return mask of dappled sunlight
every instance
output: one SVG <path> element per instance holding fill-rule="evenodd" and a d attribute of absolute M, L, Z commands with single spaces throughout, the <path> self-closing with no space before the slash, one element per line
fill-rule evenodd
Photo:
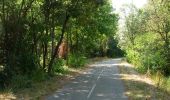
<path fill-rule="evenodd" d="M 149 95 L 147 95 L 143 93 L 142 92 L 142 91 L 137 90 L 135 91 L 131 92 L 133 91 L 129 91 L 125 92 L 125 95 L 132 96 L 134 96 L 134 98 L 143 99 L 144 99 L 144 97 L 148 99 L 151 98 L 151 95 L 147 94 Z"/>
<path fill-rule="evenodd" d="M 124 74 L 112 74 L 115 76 L 119 76 L 122 78 L 113 78 L 116 79 L 121 79 L 125 80 L 134 81 L 145 83 L 151 85 L 155 86 L 153 85 L 155 85 L 153 81 L 152 83 L 152 80 L 148 78 L 148 77 L 144 75 L 140 75 L 134 71 L 132 73 Z M 134 66 L 126 62 L 121 62 L 121 59 L 115 59 L 117 60 L 113 59 L 113 62 L 118 62 L 114 64 L 109 64 L 108 61 L 110 61 L 110 60 L 102 62 L 103 63 L 96 63 L 89 66 L 94 67 L 107 67 L 107 68 L 115 66 L 120 66 L 118 67 L 122 66 L 126 68 L 133 68 Z M 84 74 L 89 74 L 92 72 L 84 72 Z"/>
<path fill-rule="evenodd" d="M 93 64 L 89 66 L 94 67 L 107 67 L 105 66 L 110 67 L 115 66 L 119 66 L 121 64 Z"/>
<path fill-rule="evenodd" d="M 134 67 L 130 64 L 125 62 L 121 62 L 122 58 L 118 58 L 116 59 L 112 59 L 104 61 L 101 63 L 95 63 L 88 66 L 95 67 L 107 67 L 105 66 L 109 67 L 116 66 L 121 66 Z"/>
<path fill-rule="evenodd" d="M 120 71 L 120 74 L 118 74 L 124 82 L 125 86 L 126 86 L 126 90 L 125 95 L 129 97 L 130 100 L 139 100 L 143 99 L 150 100 L 170 100 L 169 96 L 163 91 L 157 87 L 156 83 L 150 78 L 145 75 L 140 74 L 134 70 L 134 66 L 125 62 L 124 62 L 119 65 L 122 65 L 118 67 Z"/>
<path fill-rule="evenodd" d="M 129 80 L 143 82 L 151 85 L 155 85 L 150 79 L 144 76 L 141 77 L 141 76 L 133 74 L 123 74 L 119 75 L 121 76 L 123 80 Z"/>
<path fill-rule="evenodd" d="M 121 63 L 121 58 L 116 58 L 118 59 L 111 59 L 104 61 L 96 63 L 89 65 L 91 67 L 106 67 L 107 66 L 108 67 L 117 66 L 121 65 L 120 61 Z"/>
<path fill-rule="evenodd" d="M 121 73 L 120 75 L 117 66 L 120 66 L 119 62 L 120 64 L 121 60 L 119 59 L 110 59 L 105 61 L 95 63 L 95 64 L 90 65 L 91 67 L 87 68 L 89 69 L 85 71 L 75 78 L 74 78 L 60 90 L 57 91 L 52 95 L 46 98 L 49 98 L 47 99 L 65 100 L 66 98 L 69 100 L 73 100 L 74 97 L 74 100 L 94 100 L 92 99 L 99 100 L 108 100 L 117 99 L 122 98 L 120 99 L 126 100 L 127 97 L 124 91 L 124 87 L 121 80 Z M 114 63 L 116 64 L 113 64 Z"/>
<path fill-rule="evenodd" d="M 153 81 L 151 79 L 144 75 L 140 75 L 140 74 L 133 70 L 130 70 L 130 72 L 125 74 L 121 74 L 119 75 L 123 78 L 121 79 L 128 80 L 137 81 L 152 85 L 155 85 Z M 123 62 L 119 64 L 119 67 L 125 67 L 127 69 L 133 69 L 134 67 L 134 66 L 126 62 Z"/>
<path fill-rule="evenodd" d="M 9 93 L 0 93 L 0 100 L 12 100 L 16 99 L 16 96 L 11 92 L 7 92 Z"/>

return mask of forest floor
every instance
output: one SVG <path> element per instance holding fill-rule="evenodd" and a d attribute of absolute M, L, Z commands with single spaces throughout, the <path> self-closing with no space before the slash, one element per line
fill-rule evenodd
<path fill-rule="evenodd" d="M 84 72 L 84 71 L 88 69 L 89 66 L 88 65 L 97 61 L 102 61 L 104 59 L 108 59 L 106 58 L 92 58 L 94 59 L 89 59 L 89 60 L 86 66 L 79 68 L 70 68 L 68 69 L 68 73 L 62 75 L 58 75 L 51 77 L 48 79 L 44 81 L 38 83 L 34 83 L 31 87 L 17 90 L 14 92 L 10 89 L 8 89 L 2 92 L 0 92 L 0 100 L 30 100 L 30 99 L 33 100 L 38 100 L 44 95 L 46 95 L 52 93 L 57 90 L 64 86 L 65 84 L 69 82 L 72 78 L 77 76 Z"/>
<path fill-rule="evenodd" d="M 128 96 L 130 100 L 170 100 L 170 94 L 165 91 L 162 89 L 158 88 L 157 84 L 156 84 L 152 78 L 145 74 L 141 74 L 136 71 L 133 65 L 130 64 L 124 61 L 123 61 L 119 67 L 120 72 L 125 85 L 126 91 L 126 96 Z"/>

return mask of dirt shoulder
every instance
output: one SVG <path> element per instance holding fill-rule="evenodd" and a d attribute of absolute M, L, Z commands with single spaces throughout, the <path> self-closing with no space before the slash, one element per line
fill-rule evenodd
<path fill-rule="evenodd" d="M 119 68 L 121 76 L 122 76 L 122 79 L 124 82 L 126 90 L 125 94 L 129 97 L 130 100 L 170 100 L 170 95 L 166 92 L 156 87 L 156 85 L 151 78 L 147 77 L 146 75 L 140 74 L 136 71 L 135 72 L 134 67 L 126 62 L 122 62 L 118 68 Z"/>

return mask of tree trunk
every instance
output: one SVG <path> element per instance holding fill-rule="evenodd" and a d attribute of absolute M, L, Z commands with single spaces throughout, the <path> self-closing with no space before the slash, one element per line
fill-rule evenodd
<path fill-rule="evenodd" d="M 55 51 L 52 57 L 51 58 L 50 63 L 49 61 L 48 73 L 51 74 L 52 68 L 54 61 L 58 54 L 58 50 L 60 45 L 61 44 L 64 37 L 64 35 L 67 23 L 70 17 L 67 13 L 66 11 L 66 16 L 63 24 L 61 32 L 60 39 L 56 47 L 55 46 Z"/>
<path fill-rule="evenodd" d="M 68 60 L 69 55 L 68 57 L 69 53 L 69 31 L 67 34 L 67 45 L 66 43 L 67 46 L 66 51 L 67 49 L 66 54 L 66 65 L 68 65 L 68 62 L 69 58 Z"/>
<path fill-rule="evenodd" d="M 45 15 L 45 20 L 46 28 L 45 31 L 46 29 L 46 34 L 44 35 L 48 36 L 49 26 L 48 28 L 49 23 L 50 9 L 50 7 L 49 0 L 45 0 L 45 4 L 48 5 L 45 7 L 48 7 L 44 10 L 46 10 Z M 44 52 L 43 53 L 43 69 L 47 68 L 46 67 L 46 59 L 48 52 L 47 54 L 48 47 L 48 43 L 45 39 L 43 46 L 44 44 L 43 48 Z"/>
<path fill-rule="evenodd" d="M 70 43 L 70 52 L 73 53 L 72 48 L 72 32 L 70 27 L 70 33 L 69 37 Z"/>
<path fill-rule="evenodd" d="M 79 52 L 79 41 L 78 30 L 76 28 L 76 49 L 75 53 Z"/>
<path fill-rule="evenodd" d="M 7 58 L 6 60 L 7 56 L 7 52 L 6 45 L 6 36 L 5 23 L 5 4 L 4 0 L 2 0 L 2 34 L 5 34 L 1 36 L 3 36 L 2 40 L 3 39 L 2 45 L 3 51 L 3 55 L 4 55 L 2 59 L 3 59 L 3 63 L 6 63 Z"/>
<path fill-rule="evenodd" d="M 47 68 L 46 67 L 46 63 L 47 51 L 47 43 L 44 43 L 43 46 L 43 52 L 44 50 L 43 55 L 43 69 Z"/>
<path fill-rule="evenodd" d="M 55 32 L 54 19 L 54 7 L 53 9 L 52 21 L 51 25 L 52 23 L 51 27 L 52 25 L 51 34 L 51 58 L 53 56 L 54 52 L 54 41 L 55 35 L 54 30 Z"/>

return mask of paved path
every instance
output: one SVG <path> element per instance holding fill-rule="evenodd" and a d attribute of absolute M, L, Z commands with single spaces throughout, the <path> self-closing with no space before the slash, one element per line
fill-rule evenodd
<path fill-rule="evenodd" d="M 51 95 L 46 97 L 45 100 L 128 100 L 126 96 L 124 94 L 124 87 L 122 82 L 120 78 L 119 72 L 117 67 L 120 62 L 120 59 L 110 59 L 105 61 L 94 63 L 96 64 L 90 65 L 94 67 L 92 67 L 81 75 L 75 78 L 66 85 L 60 90 L 56 91 L 55 93 Z"/>

